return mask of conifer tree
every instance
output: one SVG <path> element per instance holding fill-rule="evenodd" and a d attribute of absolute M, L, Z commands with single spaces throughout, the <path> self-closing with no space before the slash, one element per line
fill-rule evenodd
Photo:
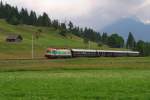
<path fill-rule="evenodd" d="M 29 24 L 32 25 L 36 25 L 37 21 L 37 17 L 35 12 L 33 11 L 30 12 L 29 20 Z"/>
<path fill-rule="evenodd" d="M 127 38 L 126 48 L 130 49 L 134 49 L 136 45 L 136 41 L 135 41 L 134 37 L 131 32 L 129 32 L 128 39 Z"/>
<path fill-rule="evenodd" d="M 108 36 L 106 32 L 105 31 L 102 35 L 101 39 L 104 44 L 107 44 L 108 42 Z"/>

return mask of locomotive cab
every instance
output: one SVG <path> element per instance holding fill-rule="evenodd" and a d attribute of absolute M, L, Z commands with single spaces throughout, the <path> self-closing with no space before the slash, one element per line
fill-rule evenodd
<path fill-rule="evenodd" d="M 48 48 L 46 52 L 45 57 L 50 58 L 67 58 L 72 57 L 72 55 L 71 50 L 67 49 L 60 49 Z"/>

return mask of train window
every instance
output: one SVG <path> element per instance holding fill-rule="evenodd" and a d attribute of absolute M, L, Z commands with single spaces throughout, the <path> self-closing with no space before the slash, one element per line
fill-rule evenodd
<path fill-rule="evenodd" d="M 56 54 L 56 51 L 54 50 L 53 49 L 52 54 Z"/>

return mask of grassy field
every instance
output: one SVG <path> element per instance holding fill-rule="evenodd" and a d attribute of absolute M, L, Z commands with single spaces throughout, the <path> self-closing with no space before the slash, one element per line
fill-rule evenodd
<path fill-rule="evenodd" d="M 1 100 L 51 100 L 49 99 L 56 100 L 103 100 L 101 99 L 110 100 L 130 100 L 128 99 L 136 100 L 149 100 L 150 98 L 150 78 L 149 80 L 150 75 L 150 71 L 148 70 L 80 70 L 76 71 L 72 70 L 62 70 L 58 71 L 45 71 L 41 72 L 39 71 L 35 72 L 31 71 L 25 72 L 6 72 L 0 73 L 0 96 Z"/>
<path fill-rule="evenodd" d="M 149 100 L 150 98 L 150 57 L 141 57 L 137 58 L 131 57 L 132 58 L 125 57 L 127 58 L 82 58 L 70 59 L 48 60 L 7 60 L 9 61 L 4 60 L 0 60 L 0 100 Z"/>
<path fill-rule="evenodd" d="M 73 70 L 82 69 L 89 70 L 94 69 L 98 70 L 105 69 L 149 69 L 150 67 L 150 57 L 137 57 L 139 58 L 133 57 L 118 57 L 114 58 L 108 57 L 103 57 L 101 58 L 80 58 L 64 59 L 60 59 L 48 60 L 44 59 L 40 60 L 0 60 L 0 71 L 31 71 L 31 70 L 35 71 L 39 71 L 43 70 L 44 71 L 51 70 L 55 69 L 54 70 L 58 69 L 59 70 Z"/>

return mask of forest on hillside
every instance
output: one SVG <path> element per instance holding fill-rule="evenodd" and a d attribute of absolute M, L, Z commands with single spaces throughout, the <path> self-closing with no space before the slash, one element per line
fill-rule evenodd
<path fill-rule="evenodd" d="M 27 9 L 23 8 L 20 10 L 16 7 L 10 5 L 6 3 L 4 4 L 1 0 L 0 5 L 0 17 L 1 19 L 5 19 L 9 24 L 16 25 L 23 24 L 37 26 L 48 27 L 52 27 L 60 32 L 58 33 L 66 38 L 67 34 L 71 33 L 79 37 L 83 38 L 85 44 L 89 44 L 89 41 L 95 42 L 99 45 L 97 46 L 107 45 L 112 48 L 127 48 L 127 49 L 139 51 L 141 54 L 141 56 L 150 56 L 150 43 L 140 40 L 136 41 L 136 40 L 131 32 L 129 32 L 129 35 L 127 40 L 126 40 L 121 36 L 117 33 L 114 33 L 110 35 L 109 36 L 107 32 L 99 33 L 101 32 L 96 32 L 94 29 L 85 27 L 85 28 L 80 27 L 73 24 L 73 22 L 69 21 L 67 22 L 69 23 L 61 22 L 57 19 L 51 19 L 48 15 L 48 14 L 44 12 L 42 15 L 37 16 L 36 12 L 34 11 L 28 11 Z"/>

